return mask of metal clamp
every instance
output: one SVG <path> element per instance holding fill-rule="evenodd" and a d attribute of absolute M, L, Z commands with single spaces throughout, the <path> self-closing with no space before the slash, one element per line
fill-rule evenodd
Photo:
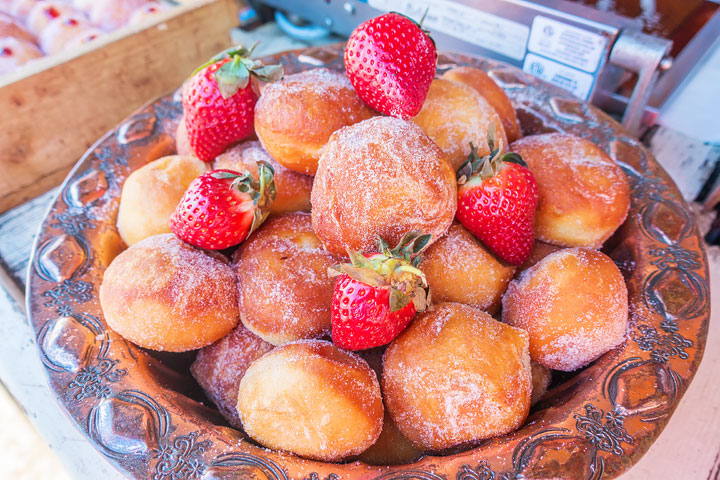
<path fill-rule="evenodd" d="M 644 112 L 659 74 L 659 70 L 668 70 L 671 60 L 667 56 L 672 45 L 671 41 L 651 36 L 638 31 L 628 30 L 623 30 L 610 51 L 609 63 L 639 75 L 637 81 L 622 118 L 622 124 L 632 135 L 639 135 Z"/>

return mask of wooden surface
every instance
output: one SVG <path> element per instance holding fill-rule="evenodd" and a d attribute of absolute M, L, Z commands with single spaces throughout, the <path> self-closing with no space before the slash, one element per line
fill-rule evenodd
<path fill-rule="evenodd" d="M 0 83 L 0 212 L 33 198 L 59 184 L 77 160 L 97 139 L 148 100 L 173 90 L 201 63 L 230 45 L 230 30 L 235 22 L 237 8 L 235 0 L 199 0 L 169 11 L 149 26 L 121 30 L 80 49 L 43 59 L 16 74 L 4 77 Z"/>
<path fill-rule="evenodd" d="M 33 343 L 31 331 L 21 306 L 14 302 L 9 292 L 22 296 L 22 288 L 33 236 L 54 193 L 50 193 L 0 216 L 0 255 L 11 268 L 9 278 L 15 279 L 0 288 L 0 379 L 22 407 L 49 446 L 56 451 L 73 479 L 100 478 L 111 480 L 123 478 L 101 455 L 97 453 L 63 414 L 46 382 L 45 372 Z M 621 480 L 674 479 L 720 480 L 720 382 L 716 379 L 720 368 L 720 309 L 712 311 L 705 354 L 698 372 L 665 430 L 638 464 L 623 476 Z M 708 254 L 711 276 L 711 299 L 720 299 L 720 247 L 709 247 Z"/>

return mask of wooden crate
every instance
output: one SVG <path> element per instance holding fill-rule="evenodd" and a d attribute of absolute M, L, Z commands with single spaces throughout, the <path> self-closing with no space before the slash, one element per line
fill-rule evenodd
<path fill-rule="evenodd" d="M 196 67 L 218 52 L 230 46 L 230 29 L 236 24 L 237 8 L 235 0 L 198 0 L 172 9 L 148 25 L 123 29 L 82 48 L 43 59 L 14 74 L 0 79 L 0 213 L 44 192 L 61 182 L 73 165 L 95 141 L 141 105 L 178 87 Z"/>

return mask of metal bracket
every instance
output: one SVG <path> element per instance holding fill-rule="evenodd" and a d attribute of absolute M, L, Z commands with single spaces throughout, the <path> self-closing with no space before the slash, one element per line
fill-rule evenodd
<path fill-rule="evenodd" d="M 610 51 L 609 63 L 639 75 L 637 81 L 622 118 L 622 124 L 631 134 L 636 135 L 640 133 L 644 111 L 658 77 L 660 70 L 667 70 L 671 64 L 671 59 L 667 56 L 672 45 L 671 41 L 651 36 L 638 31 L 630 30 L 623 30 Z"/>

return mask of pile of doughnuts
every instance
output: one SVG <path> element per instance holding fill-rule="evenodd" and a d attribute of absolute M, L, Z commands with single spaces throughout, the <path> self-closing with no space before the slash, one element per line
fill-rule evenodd
<path fill-rule="evenodd" d="M 167 10 L 171 5 L 162 1 L 142 0 L 0 0 L 0 74 L 11 72 L 30 61 L 90 42 L 108 33 L 124 26 L 138 24 L 146 18 Z"/>
<path fill-rule="evenodd" d="M 486 73 L 473 67 L 454 68 L 433 81 L 421 113 L 408 121 L 379 114 L 364 105 L 343 73 L 321 68 L 287 76 L 282 81 L 262 88 L 255 115 L 256 138 L 237 144 L 215 159 L 214 167 L 256 173 L 258 160 L 274 164 L 278 195 L 268 220 L 233 251 L 209 252 L 187 245 L 170 233 L 167 220 L 190 181 L 211 167 L 193 156 L 181 121 L 177 136 L 178 155 L 152 161 L 132 173 L 124 184 L 116 226 L 128 247 L 107 268 L 99 291 L 106 323 L 131 342 L 148 349 L 171 351 L 199 350 L 190 372 L 229 423 L 263 446 L 326 462 L 356 459 L 370 463 L 391 464 L 412 462 L 421 456 L 466 447 L 519 428 L 551 384 L 551 370 L 572 371 L 582 368 L 625 341 L 628 317 L 628 290 L 619 268 L 600 248 L 625 220 L 629 206 L 629 185 L 623 172 L 606 153 L 589 141 L 562 132 L 522 137 L 520 125 L 507 95 Z M 391 244 L 415 229 L 433 235 L 418 267 L 426 276 L 434 304 L 387 346 L 352 353 L 337 347 L 330 340 L 331 298 L 335 279 L 328 275 L 328 267 L 346 260 L 347 250 L 369 251 L 378 235 Z M 498 148 L 520 154 L 537 180 L 539 191 L 534 250 L 526 263 L 516 268 L 503 262 L 458 222 L 453 222 L 457 205 L 456 169 L 470 151 L 469 142 L 482 146 L 493 128 Z"/>

